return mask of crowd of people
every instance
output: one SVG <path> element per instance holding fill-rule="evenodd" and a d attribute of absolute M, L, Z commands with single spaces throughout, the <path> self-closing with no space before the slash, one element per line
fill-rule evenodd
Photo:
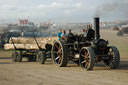
<path fill-rule="evenodd" d="M 58 40 L 67 40 L 67 37 L 70 37 L 74 35 L 72 32 L 71 28 L 67 34 L 66 31 L 61 29 L 60 29 L 58 33 L 57 32 Z M 87 35 L 88 29 L 92 29 L 92 25 L 87 25 L 87 29 L 83 29 L 82 33 L 83 37 L 87 37 Z"/>
<path fill-rule="evenodd" d="M 61 29 L 60 29 L 58 33 L 57 32 L 58 40 L 62 40 L 60 39 L 65 40 L 66 40 L 68 35 L 72 35 L 70 34 L 74 35 L 73 34 L 71 31 L 70 29 L 68 34 L 67 32 L 66 34 L 66 31 Z"/>
<path fill-rule="evenodd" d="M 67 34 L 66 31 L 61 29 L 60 29 L 58 33 L 57 32 L 58 40 L 66 40 L 68 36 L 69 37 L 70 37 L 74 35 L 72 32 L 71 28 Z M 87 30 L 83 29 L 83 32 L 82 33 L 85 38 L 87 35 Z"/>

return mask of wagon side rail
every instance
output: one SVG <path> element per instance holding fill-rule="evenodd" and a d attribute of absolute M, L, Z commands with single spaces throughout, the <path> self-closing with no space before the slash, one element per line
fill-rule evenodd
<path fill-rule="evenodd" d="M 40 46 L 38 42 L 34 33 L 33 31 L 33 36 L 36 43 L 39 49 L 39 50 L 43 50 Z"/>
<path fill-rule="evenodd" d="M 15 50 L 17 49 L 15 44 L 12 38 L 13 37 L 10 38 L 11 40 Z"/>

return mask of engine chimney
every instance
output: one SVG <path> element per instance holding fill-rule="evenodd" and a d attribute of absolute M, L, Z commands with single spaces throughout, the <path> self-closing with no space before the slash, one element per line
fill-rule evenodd
<path fill-rule="evenodd" d="M 94 26 L 95 34 L 95 38 L 96 40 L 100 39 L 100 28 L 99 24 L 100 20 L 99 17 L 95 17 L 94 20 Z"/>

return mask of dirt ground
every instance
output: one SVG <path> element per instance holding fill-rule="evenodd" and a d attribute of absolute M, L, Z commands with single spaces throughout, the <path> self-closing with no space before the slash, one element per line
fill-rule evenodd
<path fill-rule="evenodd" d="M 116 45 L 118 48 L 120 52 L 121 56 L 121 60 L 120 67 L 117 69 L 113 70 L 107 67 L 106 67 L 102 64 L 98 64 L 92 71 L 88 71 L 81 69 L 78 65 L 69 63 L 67 67 L 60 68 L 54 65 L 51 61 L 52 60 L 48 60 L 45 65 L 42 65 L 37 62 L 29 62 L 25 61 L 20 63 L 16 62 L 15 63 L 11 61 L 10 54 L 11 56 L 11 52 L 4 51 L 0 51 L 0 85 L 128 85 L 128 45 L 127 46 L 128 41 L 128 37 L 127 35 L 123 37 L 118 37 L 116 36 L 116 32 L 114 32 L 110 30 L 102 30 L 101 33 L 102 37 L 109 40 L 110 44 L 112 45 Z"/>

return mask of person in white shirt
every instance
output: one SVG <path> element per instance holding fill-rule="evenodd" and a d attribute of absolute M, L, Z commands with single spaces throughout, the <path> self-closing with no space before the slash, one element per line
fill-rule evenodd
<path fill-rule="evenodd" d="M 67 35 L 65 30 L 64 30 L 61 36 L 62 41 L 63 40 L 67 40 Z"/>
<path fill-rule="evenodd" d="M 83 29 L 83 36 L 86 37 L 87 35 L 87 30 Z"/>

